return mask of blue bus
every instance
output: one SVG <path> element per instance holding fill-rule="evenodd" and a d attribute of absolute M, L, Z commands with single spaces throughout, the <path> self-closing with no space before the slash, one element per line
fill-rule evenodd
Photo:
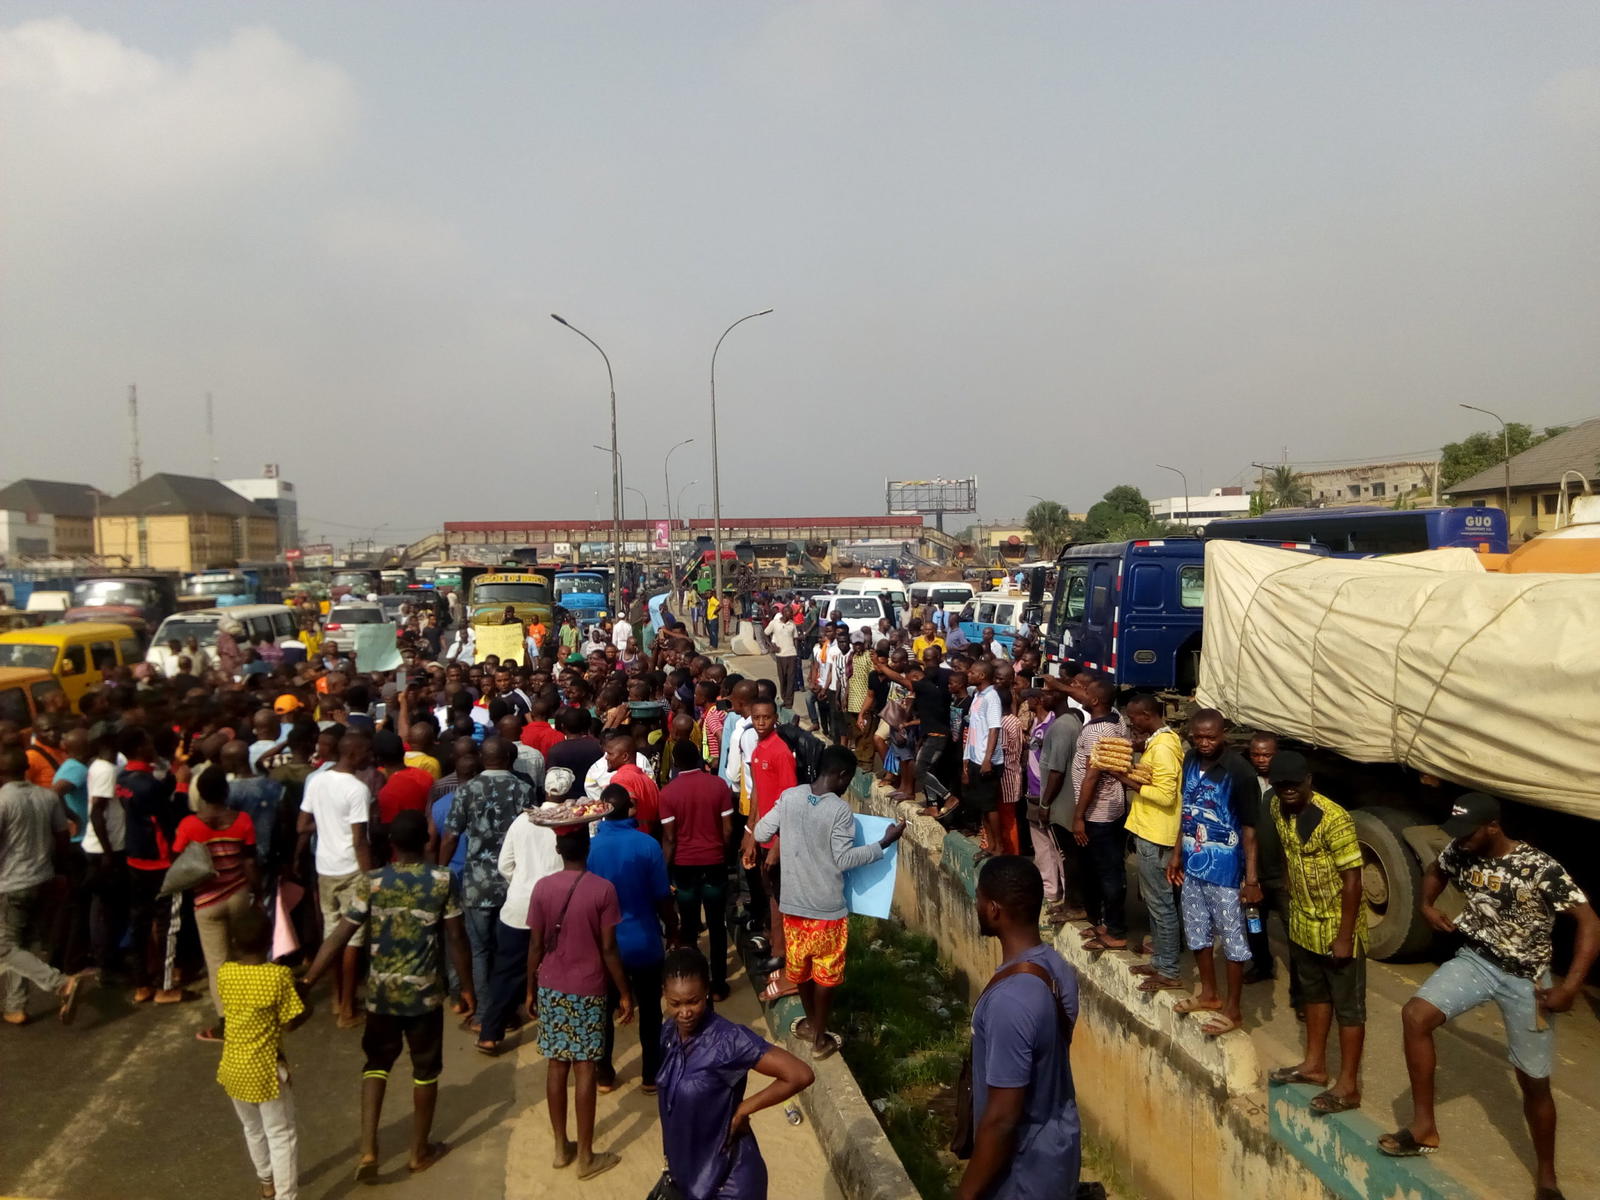
<path fill-rule="evenodd" d="M 1067 546 L 1058 558 L 1056 584 L 1046 643 L 1048 668 L 1055 674 L 1082 668 L 1103 675 L 1125 688 L 1192 693 L 1197 683 L 1202 636 L 1205 572 L 1203 539 L 1174 538 Z M 1278 547 L 1327 556 L 1327 549 L 1307 542 L 1275 542 Z"/>
<path fill-rule="evenodd" d="M 1335 556 L 1356 557 L 1402 553 L 1457 546 L 1484 553 L 1505 553 L 1509 551 L 1507 516 L 1502 510 L 1486 507 L 1432 507 L 1405 509 L 1355 505 L 1323 509 L 1280 509 L 1253 517 L 1225 518 L 1209 522 L 1201 529 L 1201 537 L 1243 540 L 1310 542 L 1324 547 Z"/>

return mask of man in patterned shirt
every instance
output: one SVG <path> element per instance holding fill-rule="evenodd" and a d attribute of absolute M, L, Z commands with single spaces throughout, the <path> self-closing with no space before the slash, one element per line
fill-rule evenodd
<path fill-rule="evenodd" d="M 1448 1020 L 1492 1000 L 1500 1008 L 1537 1160 L 1535 1200 L 1561 1200 L 1554 1165 L 1556 1112 L 1549 1080 L 1554 1060 L 1554 1035 L 1547 1016 L 1569 1011 L 1600 951 L 1600 919 L 1565 869 L 1547 854 L 1508 837 L 1502 827 L 1499 800 L 1480 792 L 1459 796 L 1442 830 L 1453 839 L 1423 877 L 1422 914 L 1436 930 L 1462 934 L 1465 942 L 1454 958 L 1437 969 L 1402 1009 L 1405 1054 L 1413 1095 L 1413 1118 L 1410 1125 L 1378 1139 L 1381 1151 L 1395 1157 L 1433 1153 L 1440 1145 L 1434 1110 L 1435 1049 L 1432 1032 Z M 1560 986 L 1551 986 L 1552 932 L 1556 914 L 1570 911 L 1578 926 L 1570 966 Z M 1464 895 L 1466 904 L 1454 922 L 1435 907 L 1446 883 L 1454 884 Z"/>
<path fill-rule="evenodd" d="M 413 1174 L 434 1164 L 448 1147 L 429 1142 L 443 1060 L 443 1002 L 448 991 L 439 952 L 441 922 L 469 1010 L 475 1001 L 470 990 L 471 967 L 466 949 L 460 900 L 449 870 L 423 861 L 428 829 L 422 814 L 407 810 L 398 815 L 388 831 L 395 861 L 361 876 L 350 904 L 304 979 L 308 988 L 320 977 L 357 930 L 367 928 L 370 957 L 367 987 L 367 1018 L 362 1044 L 367 1059 L 363 1074 L 361 1148 L 356 1177 L 362 1183 L 376 1180 L 379 1160 L 377 1135 L 388 1074 L 405 1043 L 412 1057 L 415 1114 L 408 1166 Z"/>
<path fill-rule="evenodd" d="M 1366 924 L 1362 902 L 1362 855 L 1352 820 L 1344 809 L 1313 790 L 1309 763 L 1299 752 L 1281 751 L 1274 755 L 1266 773 L 1273 787 L 1267 816 L 1281 845 L 1289 886 L 1288 922 L 1291 957 L 1299 983 L 1306 1021 L 1306 1050 L 1302 1063 L 1271 1072 L 1272 1083 L 1314 1083 L 1325 1087 L 1308 1106 L 1318 1115 L 1331 1115 L 1360 1107 L 1359 1072 L 1364 1041 Z M 1332 1020 L 1339 1024 L 1340 1070 L 1338 1080 L 1328 1088 L 1326 1042 Z"/>

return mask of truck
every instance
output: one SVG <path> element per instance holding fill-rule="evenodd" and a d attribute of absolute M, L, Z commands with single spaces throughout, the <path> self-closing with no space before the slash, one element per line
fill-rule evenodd
<path fill-rule="evenodd" d="M 607 598 L 609 587 L 609 571 L 599 569 L 559 570 L 554 577 L 555 600 L 569 613 L 574 616 L 581 630 L 606 618 L 610 611 Z"/>
<path fill-rule="evenodd" d="M 1584 546 L 1589 564 L 1559 575 L 1519 572 L 1504 555 L 1457 548 L 1362 559 L 1331 557 L 1327 547 L 1187 539 L 1070 547 L 1062 553 L 1051 670 L 1083 667 L 1106 674 L 1123 687 L 1163 695 L 1181 709 L 1198 704 L 1220 710 L 1239 734 L 1267 730 L 1312 759 L 1317 789 L 1350 810 L 1364 858 L 1363 883 L 1373 958 L 1412 958 L 1428 949 L 1435 935 L 1420 913 L 1421 877 L 1448 840 L 1440 827 L 1455 797 L 1468 790 L 1488 791 L 1506 801 L 1506 824 L 1512 834 L 1556 853 L 1586 890 L 1600 885 L 1592 855 L 1561 854 L 1561 847 L 1592 845 L 1600 804 L 1600 750 L 1588 733 L 1600 716 L 1592 665 L 1600 648 L 1600 573 L 1600 541 L 1598 520 Z M 1575 534 L 1561 551 L 1571 561 Z"/>
<path fill-rule="evenodd" d="M 195 610 L 213 607 L 226 607 L 260 603 L 260 580 L 250 572 L 238 570 L 207 570 L 185 576 L 177 602 L 179 610 Z"/>
<path fill-rule="evenodd" d="M 119 572 L 80 578 L 72 587 L 70 606 L 63 616 L 66 622 L 111 622 L 128 626 L 142 642 L 146 641 L 160 623 L 177 608 L 176 574 L 167 572 Z"/>
<path fill-rule="evenodd" d="M 463 567 L 464 582 L 467 589 L 466 608 L 468 624 L 474 626 L 499 625 L 508 606 L 517 619 L 526 625 L 537 615 L 548 627 L 554 624 L 558 610 L 554 600 L 554 570 L 506 566 L 490 568 Z"/>

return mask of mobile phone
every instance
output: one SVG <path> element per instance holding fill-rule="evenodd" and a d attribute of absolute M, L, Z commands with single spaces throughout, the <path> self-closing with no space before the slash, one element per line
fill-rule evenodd
<path fill-rule="evenodd" d="M 1030 686 L 1036 689 L 1041 689 L 1045 687 L 1045 677 L 1041 675 L 1036 675 L 1032 677 Z"/>

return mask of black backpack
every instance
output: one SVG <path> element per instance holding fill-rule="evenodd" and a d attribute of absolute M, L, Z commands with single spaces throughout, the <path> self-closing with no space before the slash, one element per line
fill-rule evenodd
<path fill-rule="evenodd" d="M 810 783 L 816 779 L 820 768 L 820 758 L 826 746 L 825 742 L 810 732 L 801 728 L 796 721 L 776 726 L 776 731 L 794 756 L 797 781 L 801 783 Z"/>

